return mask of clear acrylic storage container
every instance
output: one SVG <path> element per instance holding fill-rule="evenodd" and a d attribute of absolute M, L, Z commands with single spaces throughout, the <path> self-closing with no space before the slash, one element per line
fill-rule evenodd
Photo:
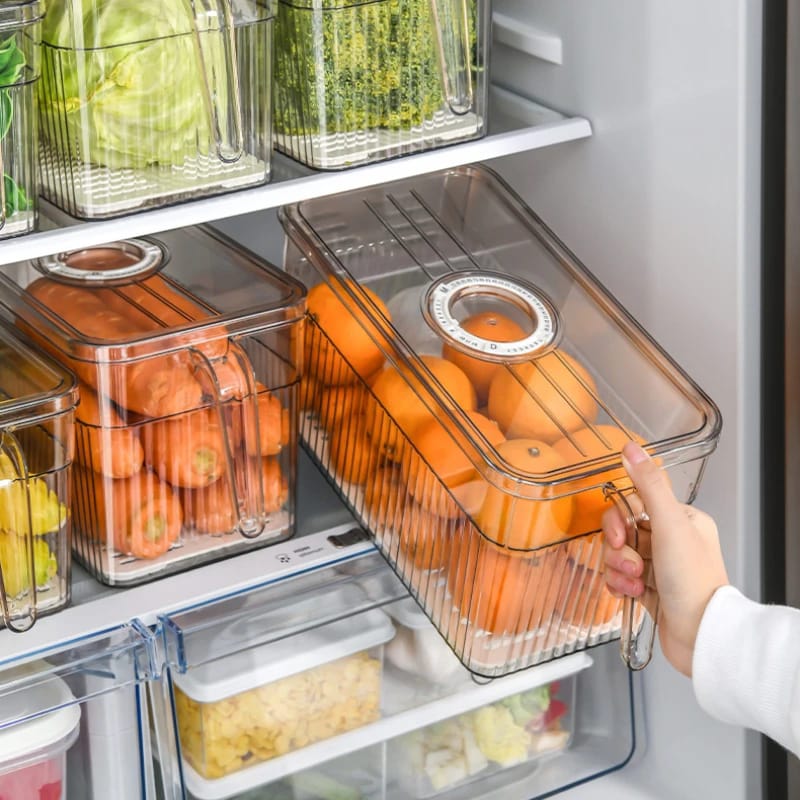
<path fill-rule="evenodd" d="M 503 182 L 486 168 L 470 166 L 335 196 L 307 201 L 280 211 L 288 236 L 285 269 L 309 286 L 301 428 L 303 442 L 365 527 L 372 531 L 383 554 L 467 668 L 485 676 L 498 676 L 620 636 L 632 666 L 646 655 L 652 626 L 639 607 L 625 607 L 607 592 L 601 571 L 600 521 L 608 493 L 621 505 L 630 487 L 619 453 L 626 439 L 637 438 L 668 471 L 677 495 L 686 502 L 694 498 L 706 459 L 716 446 L 722 420 L 714 404 Z"/>
<path fill-rule="evenodd" d="M 280 587 L 272 586 L 222 602 L 167 616 L 164 626 L 185 785 L 191 796 L 208 799 L 235 796 L 282 776 L 299 767 L 293 760 L 297 752 L 377 721 L 381 713 L 383 646 L 395 633 L 390 620 L 354 583 L 339 580 L 327 584 L 314 575 Z"/>
<path fill-rule="evenodd" d="M 41 20 L 44 13 L 43 4 L 37 0 L 18 0 L 0 5 L 0 239 L 27 233 L 36 229 L 38 218 L 39 173 L 37 145 L 38 133 L 35 99 L 40 73 Z"/>
<path fill-rule="evenodd" d="M 73 457 L 74 411 L 78 399 L 74 376 L 22 341 L 11 329 L 0 323 L 0 623 L 18 632 L 31 627 L 37 616 L 64 608 L 70 599 L 71 551 L 70 481 Z"/>
<path fill-rule="evenodd" d="M 154 670 L 153 634 L 136 621 L 96 635 L 87 636 L 38 651 L 35 658 L 0 660 L 0 799 L 11 800 L 136 800 L 165 795 L 153 767 L 153 744 L 150 740 L 146 698 L 147 689 L 160 678 Z"/>
<path fill-rule="evenodd" d="M 296 368 L 305 308 L 303 287 L 250 253 L 206 229 L 189 228 L 152 239 L 126 240 L 12 265 L 0 277 L 0 304 L 19 327 L 78 375 L 81 399 L 76 412 L 76 462 L 72 508 L 76 555 L 93 575 L 110 585 L 131 585 L 283 539 L 293 533 L 296 460 Z"/>
<path fill-rule="evenodd" d="M 124 0 L 57 0 L 48 4 L 43 30 L 43 61 L 39 109 L 41 129 L 42 194 L 73 217 L 103 218 L 262 184 L 270 177 L 273 0 L 139 0 L 134 5 Z"/>
<path fill-rule="evenodd" d="M 324 0 L 316 4 L 293 0 L 279 0 L 276 25 L 275 98 L 275 144 L 282 152 L 316 169 L 340 169 L 479 137 L 486 131 L 486 71 L 490 8 L 490 0 Z"/>

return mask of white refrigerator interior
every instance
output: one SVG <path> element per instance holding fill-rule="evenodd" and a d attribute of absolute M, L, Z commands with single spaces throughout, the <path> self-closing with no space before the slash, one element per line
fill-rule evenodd
<path fill-rule="evenodd" d="M 481 160 L 496 169 L 601 282 L 719 405 L 724 422 L 718 451 L 710 457 L 696 502 L 717 519 L 731 580 L 753 598 L 759 595 L 759 279 L 761 3 L 756 0 L 659 1 L 655 0 L 494 0 L 495 29 L 491 63 L 490 134 L 486 139 L 336 173 L 312 173 L 276 156 L 273 183 L 263 187 L 102 222 L 68 224 L 51 210 L 43 232 L 2 245 L 0 264 L 207 221 L 276 265 L 283 260 L 284 237 L 274 209 L 280 205 Z M 175 687 L 216 701 L 215 660 L 234 653 L 234 666 L 288 661 L 297 620 L 281 620 L 271 605 L 297 575 L 311 608 L 317 579 L 323 598 L 326 572 L 341 580 L 353 564 L 377 560 L 368 541 L 340 545 L 328 535 L 345 535 L 354 527 L 350 515 L 306 457 L 299 458 L 296 537 L 286 542 L 132 588 L 110 589 L 76 569 L 72 608 L 38 621 L 23 637 L 0 630 L 0 683 L 9 665 L 118 628 L 135 638 L 134 668 L 118 672 L 104 703 L 92 699 L 103 674 L 62 663 L 81 708 L 82 779 L 92 783 L 91 797 L 105 797 L 119 774 L 103 770 L 121 741 L 136 755 L 127 790 L 163 784 L 170 800 L 191 784 L 199 797 L 261 797 L 259 785 L 303 775 L 320 765 L 342 785 L 357 780 L 369 800 L 401 797 L 402 780 L 392 772 L 393 741 L 430 725 L 533 687 L 520 674 L 413 702 L 400 691 L 391 696 L 406 703 L 367 726 L 255 767 L 263 781 L 219 783 L 187 770 L 166 759 L 152 776 L 148 748 L 177 748 L 172 716 Z M 497 772 L 442 796 L 456 800 L 521 800 L 558 793 L 567 800 L 691 800 L 703 796 L 740 800 L 760 797 L 759 738 L 712 721 L 696 706 L 689 681 L 674 673 L 658 651 L 650 666 L 630 681 L 614 643 L 531 669 L 545 683 L 558 679 L 574 688 L 571 747 L 554 758 Z M 375 638 L 360 648 L 392 674 L 391 634 L 404 591 L 383 565 L 390 588 L 354 605 L 375 624 Z M 249 602 L 260 612 L 254 620 L 240 615 Z M 115 718 L 128 719 L 112 736 Z M 253 689 L 243 677 L 239 690 Z"/>

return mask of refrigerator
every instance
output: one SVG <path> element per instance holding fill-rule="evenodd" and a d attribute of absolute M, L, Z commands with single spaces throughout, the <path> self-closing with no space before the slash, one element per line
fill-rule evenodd
<path fill-rule="evenodd" d="M 286 204 L 481 161 L 496 170 L 618 300 L 718 403 L 725 424 L 717 449 L 708 462 L 695 502 L 716 518 L 731 581 L 753 599 L 797 603 L 796 543 L 791 537 L 794 411 L 793 225 L 793 148 L 793 59 L 797 5 L 739 0 L 688 2 L 494 0 L 489 127 L 486 138 L 342 171 L 312 172 L 276 156 L 270 185 L 95 222 L 67 221 L 45 204 L 42 231 L 1 243 L 0 262 L 8 264 L 72 249 L 206 223 L 278 266 L 284 261 L 285 238 L 275 210 Z M 93 724 L 80 750 L 90 767 L 69 769 L 97 782 L 91 791 L 72 781 L 70 797 L 116 796 L 123 785 L 132 797 L 181 796 L 191 779 L 174 755 L 177 739 L 172 711 L 180 684 L 163 664 L 205 667 L 224 655 L 212 633 L 253 638 L 253 654 L 297 633 L 286 620 L 269 629 L 273 606 L 287 591 L 321 620 L 346 625 L 348 616 L 334 607 L 354 582 L 371 589 L 352 604 L 354 619 L 365 622 L 373 611 L 388 612 L 379 622 L 395 626 L 407 594 L 311 461 L 301 454 L 298 461 L 297 532 L 291 540 L 129 589 L 103 586 L 77 566 L 74 571 L 71 606 L 20 634 L 0 630 L 0 666 L 40 656 L 53 665 L 36 674 L 46 685 L 64 680 Z M 554 680 L 571 695 L 573 747 L 557 758 L 497 771 L 442 796 L 517 799 L 558 796 L 566 800 L 793 797 L 798 790 L 797 764 L 757 734 L 718 723 L 699 710 L 689 681 L 673 671 L 657 650 L 648 668 L 631 674 L 620 661 L 617 641 L 488 682 L 475 681 L 433 692 L 371 726 L 366 741 L 352 732 L 308 746 L 263 779 L 262 787 L 319 769 L 340 788 L 356 784 L 364 797 L 420 796 L 392 776 L 393 744 L 425 727 Z M 134 709 L 140 724 L 123 730 L 132 757 L 119 759 L 113 724 Z M 370 647 L 387 661 L 379 626 Z M 249 607 L 263 623 L 249 630 Z M 785 344 L 786 384 L 779 358 Z M 331 585 L 345 593 L 329 599 Z M 785 296 L 785 315 L 776 309 Z"/>

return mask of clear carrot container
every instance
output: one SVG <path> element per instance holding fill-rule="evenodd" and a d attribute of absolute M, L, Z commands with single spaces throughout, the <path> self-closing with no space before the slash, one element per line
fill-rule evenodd
<path fill-rule="evenodd" d="M 259 259 L 206 229 L 191 228 L 150 239 L 126 240 L 10 266 L 0 278 L 0 301 L 17 326 L 75 372 L 81 385 L 77 412 L 74 494 L 72 502 L 76 555 L 98 579 L 113 585 L 130 585 L 286 538 L 293 531 L 296 458 L 296 368 L 305 297 L 302 286 Z"/>
<path fill-rule="evenodd" d="M 489 169 L 470 166 L 291 206 L 280 213 L 287 232 L 286 269 L 309 287 L 301 430 L 304 444 L 375 539 L 386 558 L 465 665 L 474 672 L 493 677 L 621 636 L 631 667 L 644 665 L 653 627 L 637 605 L 624 607 L 606 591 L 601 564 L 600 519 L 611 497 L 624 506 L 631 487 L 619 454 L 626 439 L 637 439 L 667 469 L 678 497 L 691 502 L 722 425 L 716 406 L 510 189 Z"/>

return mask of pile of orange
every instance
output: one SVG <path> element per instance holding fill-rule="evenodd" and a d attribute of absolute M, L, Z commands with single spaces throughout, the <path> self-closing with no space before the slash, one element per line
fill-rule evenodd
<path fill-rule="evenodd" d="M 623 478 L 621 471 L 564 481 L 570 467 L 614 457 L 632 433 L 597 420 L 601 403 L 594 379 L 578 358 L 559 348 L 518 365 L 491 363 L 444 345 L 441 357 L 423 354 L 415 367 L 387 364 L 384 323 L 391 318 L 384 302 L 362 286 L 371 319 L 346 291 L 322 283 L 309 292 L 308 306 L 312 321 L 306 337 L 306 374 L 301 392 L 303 407 L 314 411 L 327 435 L 329 466 L 340 480 L 363 488 L 365 520 L 384 540 L 395 562 L 405 570 L 445 570 L 454 605 L 476 626 L 496 634 L 521 632 L 543 625 L 555 616 L 581 627 L 603 624 L 619 612 L 619 602 L 604 589 L 597 546 L 571 547 L 591 540 L 586 534 L 599 530 L 606 503 L 601 484 Z M 522 338 L 527 334 L 515 321 L 496 313 L 480 313 L 461 322 L 465 330 L 502 343 Z M 482 468 L 490 449 L 506 468 L 500 472 Z M 564 487 L 549 478 L 557 473 Z"/>

